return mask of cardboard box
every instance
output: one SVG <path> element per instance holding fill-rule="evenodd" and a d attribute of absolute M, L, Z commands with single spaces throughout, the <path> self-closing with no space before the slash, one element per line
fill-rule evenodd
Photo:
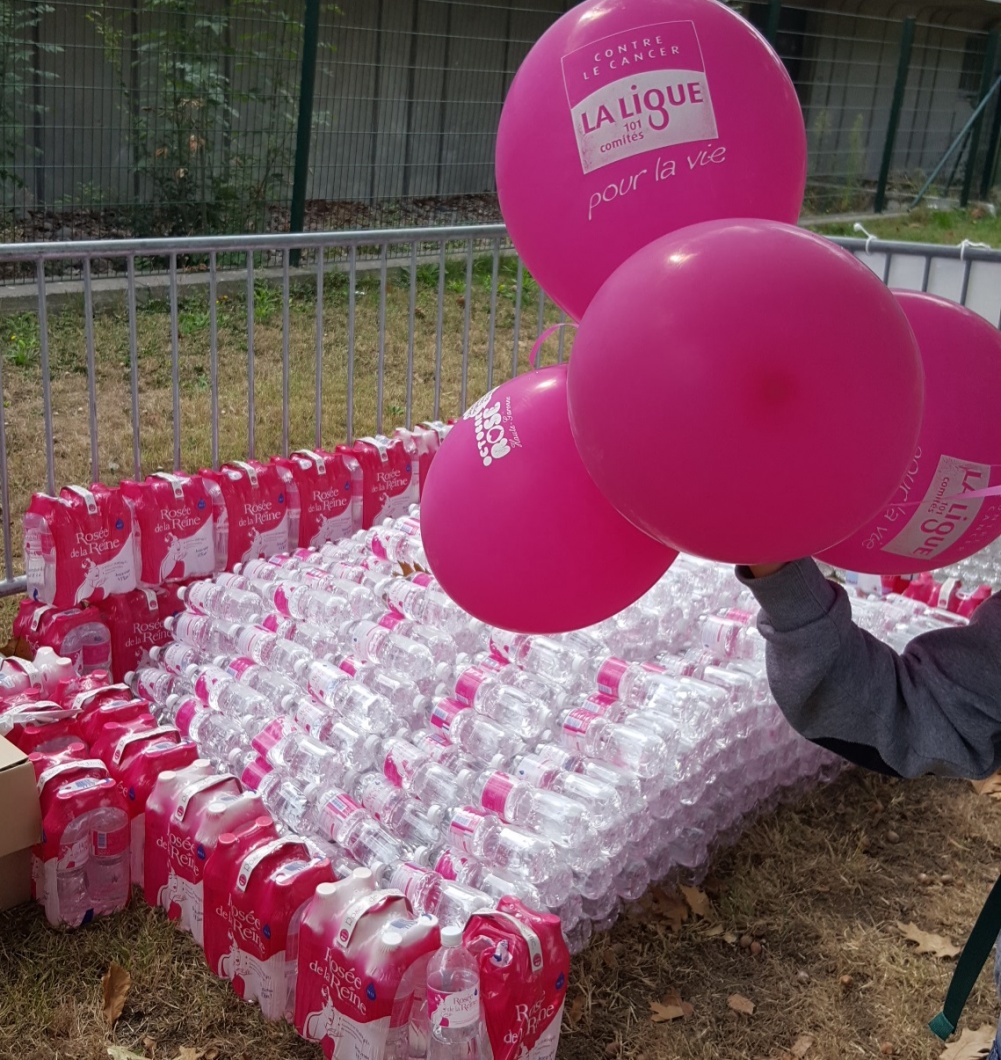
<path fill-rule="evenodd" d="M 41 817 L 33 768 L 23 753 L 6 739 L 0 736 L 0 864 L 0 911 L 30 900 L 31 867 L 31 848 L 41 837 Z"/>

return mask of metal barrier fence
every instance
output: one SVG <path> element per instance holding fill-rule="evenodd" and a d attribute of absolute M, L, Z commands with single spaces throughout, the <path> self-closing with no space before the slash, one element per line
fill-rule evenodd
<path fill-rule="evenodd" d="M 21 591 L 20 522 L 32 492 L 74 482 L 117 481 L 163 469 L 196 470 L 234 459 L 283 453 L 302 446 L 328 446 L 392 427 L 459 415 L 480 393 L 525 369 L 537 334 L 563 317 L 508 248 L 504 226 L 479 227 L 15 245 L 0 245 L 0 265 L 27 261 L 36 277 L 30 305 L 0 314 L 0 491 L 4 566 L 0 596 Z M 977 246 L 948 247 L 858 239 L 838 239 L 891 286 L 932 291 L 968 306 L 998 326 L 1001 321 L 1001 252 Z M 166 277 L 154 280 L 138 273 L 137 258 L 153 255 L 166 262 Z M 98 262 L 124 261 L 123 279 L 94 277 Z M 544 353 L 561 360 L 573 341 L 563 328 Z M 60 278 L 66 260 L 78 263 L 83 279 L 70 284 Z M 261 257 L 280 260 L 279 268 L 259 268 Z M 298 251 L 307 264 L 293 264 Z"/>
<path fill-rule="evenodd" d="M 543 30 L 574 4 L 568 0 L 346 0 L 168 0 L 0 0 L 0 239 L 14 241 L 288 229 L 294 172 L 300 174 L 307 230 L 499 222 L 493 175 L 494 142 L 501 105 L 515 71 Z M 942 161 L 933 192 L 987 197 L 993 185 L 1001 112 L 993 99 L 970 129 L 965 127 L 996 73 L 998 42 L 986 5 L 960 7 L 925 21 L 898 17 L 893 6 L 848 10 L 842 0 L 733 0 L 732 5 L 773 41 L 797 88 L 807 126 L 810 164 L 806 213 L 856 211 L 908 200 Z M 310 142 L 296 136 L 307 38 L 317 44 Z M 316 35 L 305 33 L 305 12 L 318 7 Z"/>

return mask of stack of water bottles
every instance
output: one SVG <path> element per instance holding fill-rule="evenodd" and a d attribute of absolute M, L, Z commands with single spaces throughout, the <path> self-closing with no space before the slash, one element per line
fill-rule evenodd
<path fill-rule="evenodd" d="M 703 872 L 711 850 L 785 795 L 835 775 L 840 762 L 793 733 L 768 694 L 753 601 L 727 568 L 682 556 L 646 598 L 597 627 L 552 638 L 487 628 L 457 608 L 426 571 L 417 510 L 344 541 L 251 562 L 182 590 L 186 610 L 170 620 L 172 638 L 121 686 L 99 673 L 73 678 L 63 666 L 29 689 L 17 673 L 0 704 L 0 730 L 30 754 L 39 779 L 46 839 L 35 851 L 35 892 L 53 923 L 72 927 L 126 904 L 130 880 L 200 942 L 212 969 L 271 1018 L 286 1017 L 330 1056 L 473 1056 L 488 1038 L 494 1057 L 549 1060 L 557 1044 L 570 958 L 656 880 Z M 923 629 L 967 621 L 911 598 L 853 599 L 859 622 L 898 648 Z"/>
<path fill-rule="evenodd" d="M 175 722 L 214 764 L 257 792 L 281 826 L 318 842 L 342 873 L 352 864 L 367 866 L 381 885 L 403 888 L 419 910 L 456 923 L 505 895 L 557 914 L 574 953 L 657 880 L 679 873 L 698 876 L 716 843 L 733 838 L 749 816 L 773 805 L 783 794 L 834 775 L 840 761 L 800 738 L 789 727 L 768 694 L 752 599 L 726 567 L 682 556 L 647 597 L 598 627 L 556 637 L 517 635 L 486 627 L 455 607 L 426 572 L 417 512 L 345 541 L 251 563 L 185 590 L 186 611 L 171 622 L 175 643 L 155 651 L 155 665 L 133 675 L 134 689 L 154 702 L 160 720 Z M 955 620 L 908 600 L 908 606 L 884 603 L 871 625 L 899 643 L 927 626 Z"/>

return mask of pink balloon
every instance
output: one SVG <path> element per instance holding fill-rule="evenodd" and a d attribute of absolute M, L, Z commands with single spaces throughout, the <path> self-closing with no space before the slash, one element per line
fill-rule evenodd
<path fill-rule="evenodd" d="M 487 623 L 515 632 L 554 633 L 585 627 L 616 614 L 653 587 L 678 554 L 640 532 L 623 519 L 600 494 L 579 459 L 568 423 L 565 366 L 556 366 L 515 377 L 476 402 L 446 437 L 429 471 L 421 504 L 422 540 L 432 571 L 447 593 L 465 610 Z"/>
<path fill-rule="evenodd" d="M 576 320 L 614 269 L 653 238 L 698 221 L 735 216 L 763 217 L 793 223 L 801 210 L 806 176 L 806 139 L 802 113 L 792 82 L 775 52 L 749 23 L 717 0 L 584 0 L 561 17 L 535 44 L 513 80 L 501 115 L 496 150 L 496 178 L 502 212 L 512 239 L 532 274 L 555 301 Z"/>
<path fill-rule="evenodd" d="M 943 298 L 915 292 L 894 292 L 912 327 L 920 350 L 926 378 L 925 408 L 917 448 L 887 508 L 844 541 L 819 555 L 826 563 L 858 572 L 876 574 L 913 574 L 954 564 L 982 549 L 1001 534 L 1001 497 L 961 499 L 961 495 L 1001 484 L 1001 431 L 994 411 L 1001 406 L 1001 332 L 973 312 Z M 881 402 L 888 417 L 896 415 L 893 394 Z"/>
<path fill-rule="evenodd" d="M 913 455 L 921 418 L 924 380 L 916 340 L 896 299 L 867 267 L 829 241 L 804 230 L 770 221 L 742 220 L 705 222 L 656 240 L 622 265 L 599 291 L 579 326 L 570 363 L 568 390 L 572 431 L 585 464 L 601 491 L 623 515 L 641 529 L 680 550 L 726 562 L 774 563 L 816 553 L 847 537 L 886 505 Z"/>

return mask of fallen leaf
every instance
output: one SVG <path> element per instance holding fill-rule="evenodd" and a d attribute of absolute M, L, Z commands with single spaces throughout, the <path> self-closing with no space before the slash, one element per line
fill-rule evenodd
<path fill-rule="evenodd" d="M 174 1060 L 204 1060 L 206 1053 L 206 1049 L 185 1046 L 181 1048 L 177 1056 Z"/>
<path fill-rule="evenodd" d="M 738 937 L 735 932 L 729 931 L 723 935 L 724 941 L 732 945 L 737 943 Z"/>
<path fill-rule="evenodd" d="M 789 1051 L 796 1060 L 801 1060 L 811 1048 L 814 1043 L 814 1038 L 812 1035 L 804 1034 L 799 1036 L 789 1050 Z"/>
<path fill-rule="evenodd" d="M 996 1025 L 984 1024 L 973 1032 L 968 1028 L 964 1028 L 958 1040 L 948 1045 L 940 1055 L 938 1060 L 979 1060 L 987 1055 L 992 1047 L 997 1031 Z"/>
<path fill-rule="evenodd" d="M 102 979 L 102 1012 L 109 1027 L 113 1027 L 122 1014 L 127 996 L 131 986 L 131 976 L 128 971 L 113 961 Z"/>
<path fill-rule="evenodd" d="M 602 960 L 610 969 L 619 969 L 619 959 L 615 952 L 611 948 L 606 948 L 602 954 Z"/>
<path fill-rule="evenodd" d="M 1001 771 L 981 780 L 974 780 L 970 781 L 971 786 L 978 795 L 986 795 L 1001 798 Z"/>
<path fill-rule="evenodd" d="M 586 1002 L 583 995 L 578 995 L 571 1004 L 568 1015 L 571 1024 L 576 1026 L 584 1012 Z"/>
<path fill-rule="evenodd" d="M 116 1046 L 107 1046 L 107 1053 L 111 1060 L 147 1060 L 147 1058 L 122 1047 Z"/>
<path fill-rule="evenodd" d="M 754 1003 L 742 995 L 738 994 L 732 994 L 727 998 L 727 1003 L 732 1011 L 749 1016 L 753 1014 L 755 1007 Z"/>
<path fill-rule="evenodd" d="M 682 886 L 681 890 L 684 897 L 692 912 L 697 916 L 703 918 L 708 918 L 712 912 L 710 900 L 705 892 L 694 887 Z"/>
<path fill-rule="evenodd" d="M 155 1055 L 157 1043 L 152 1037 L 148 1036 L 143 1038 L 143 1046 L 151 1055 Z"/>
<path fill-rule="evenodd" d="M 923 931 L 913 923 L 904 924 L 897 921 L 896 927 L 907 940 L 918 944 L 915 953 L 928 953 L 943 959 L 953 958 L 959 955 L 961 948 L 953 944 L 946 937 Z"/>
<path fill-rule="evenodd" d="M 685 1014 L 684 1009 L 679 1005 L 667 1005 L 657 1002 L 650 1002 L 651 1015 L 650 1018 L 652 1023 L 660 1023 L 672 1021 L 677 1019 L 684 1018 Z"/>
<path fill-rule="evenodd" d="M 708 927 L 705 932 L 705 937 L 710 938 L 722 936 L 724 933 L 724 928 L 722 924 L 717 923 Z"/>
<path fill-rule="evenodd" d="M 669 929 L 674 932 L 679 932 L 683 923 L 689 918 L 689 906 L 678 894 L 657 888 L 651 892 L 651 903 L 657 914 L 668 923 Z"/>

